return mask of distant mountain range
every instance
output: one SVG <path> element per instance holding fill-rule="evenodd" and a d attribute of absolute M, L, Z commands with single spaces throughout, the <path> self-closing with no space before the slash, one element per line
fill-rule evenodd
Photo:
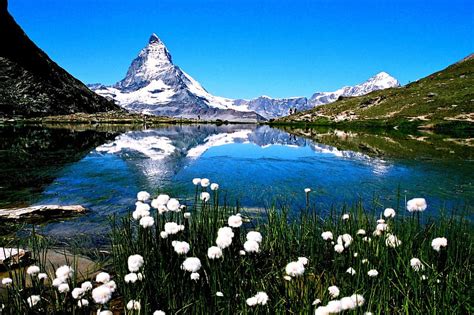
<path fill-rule="evenodd" d="M 215 96 L 206 91 L 199 83 L 177 66 L 173 64 L 171 55 L 165 45 L 154 33 L 146 45 L 132 62 L 124 79 L 111 86 L 107 86 L 100 84 L 93 84 L 87 85 L 99 95 L 115 100 L 117 104 L 130 111 L 149 114 L 167 116 L 189 118 L 199 118 L 209 120 L 217 119 L 233 121 L 243 121 L 253 122 L 281 117 L 289 114 L 294 109 L 300 111 L 336 101 L 341 97 L 349 97 L 363 95 L 377 90 L 400 86 L 399 82 L 388 74 L 383 71 L 361 84 L 351 87 L 345 87 L 333 92 L 317 92 L 311 98 L 299 97 L 276 99 L 266 96 L 262 96 L 252 100 L 232 99 Z"/>
<path fill-rule="evenodd" d="M 0 36 L 1 40 L 0 51 L 0 116 L 19 116 L 30 117 L 69 114 L 80 112 L 93 113 L 114 110 L 121 110 L 118 106 L 93 92 L 50 59 L 45 53 L 32 42 L 8 12 L 6 0 L 0 0 Z"/>

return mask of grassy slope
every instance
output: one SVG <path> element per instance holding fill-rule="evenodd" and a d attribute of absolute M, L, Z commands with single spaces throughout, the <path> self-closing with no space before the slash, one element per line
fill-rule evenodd
<path fill-rule="evenodd" d="M 317 107 L 313 109 L 279 119 L 274 123 L 299 123 L 332 124 L 388 125 L 392 126 L 404 124 L 428 127 L 447 125 L 472 126 L 474 118 L 474 62 L 474 55 L 470 55 L 462 61 L 452 65 L 447 68 L 400 88 L 394 88 L 373 92 L 364 96 L 341 99 L 334 103 Z"/>

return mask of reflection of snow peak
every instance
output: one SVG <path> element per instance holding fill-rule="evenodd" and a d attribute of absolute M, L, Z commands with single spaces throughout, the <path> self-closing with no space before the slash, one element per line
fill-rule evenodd
<path fill-rule="evenodd" d="M 187 157 L 192 158 L 196 158 L 202 155 L 206 151 L 210 148 L 213 147 L 234 143 L 236 139 L 241 139 L 247 142 L 250 134 L 252 133 L 252 130 L 242 130 L 237 132 L 229 133 L 225 133 L 213 135 L 206 138 L 204 144 L 195 147 L 190 149 L 187 154 Z"/>
<path fill-rule="evenodd" d="M 139 152 L 153 160 L 160 160 L 172 154 L 176 148 L 171 144 L 171 140 L 167 137 L 149 136 L 138 138 L 131 138 L 132 132 L 128 132 L 128 133 L 118 136 L 114 142 L 105 144 L 95 149 L 100 152 L 113 153 L 118 153 L 124 150 L 130 150 Z"/>

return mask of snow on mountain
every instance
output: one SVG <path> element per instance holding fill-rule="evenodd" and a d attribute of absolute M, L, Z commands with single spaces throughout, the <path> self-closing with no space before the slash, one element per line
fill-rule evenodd
<path fill-rule="evenodd" d="M 117 104 L 133 112 L 184 118 L 198 118 L 210 120 L 218 119 L 231 121 L 252 122 L 281 117 L 289 114 L 291 109 L 299 111 L 310 109 L 315 106 L 326 104 L 336 101 L 340 96 L 347 97 L 363 95 L 376 90 L 399 86 L 399 82 L 385 72 L 381 72 L 362 83 L 354 86 L 347 86 L 332 92 L 317 92 L 311 98 L 301 97 L 296 97 L 276 99 L 268 96 L 262 96 L 251 100 L 233 99 L 215 96 L 206 91 L 199 83 L 173 63 L 171 55 L 166 47 L 156 34 L 152 34 L 147 45 L 141 50 L 139 54 L 132 62 L 124 79 L 111 86 L 106 86 L 99 84 L 92 84 L 88 86 L 97 93 L 102 96 L 114 99 Z"/>

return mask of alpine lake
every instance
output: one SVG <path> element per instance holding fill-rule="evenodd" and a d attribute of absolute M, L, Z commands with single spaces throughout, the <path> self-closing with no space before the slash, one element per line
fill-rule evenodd
<path fill-rule="evenodd" d="M 191 181 L 194 177 L 207 178 L 220 185 L 219 197 L 231 205 L 238 205 L 250 212 L 262 212 L 272 206 L 285 206 L 295 212 L 305 208 L 305 188 L 311 188 L 310 203 L 323 217 L 330 209 L 362 202 L 367 210 L 375 214 L 387 207 L 392 207 L 403 213 L 405 200 L 416 197 L 426 197 L 429 215 L 439 215 L 440 209 L 466 211 L 472 218 L 474 195 L 474 144 L 468 135 L 456 137 L 420 131 L 410 134 L 394 131 L 347 131 L 330 128 L 275 128 L 265 125 L 166 125 L 148 128 L 119 125 L 76 125 L 35 126 L 0 125 L 0 208 L 10 208 L 45 204 L 84 205 L 89 211 L 84 215 L 58 221 L 43 222 L 39 225 L 42 232 L 59 239 L 76 239 L 80 236 L 98 243 L 106 237 L 110 227 L 110 218 L 114 215 L 121 216 L 134 209 L 137 192 L 145 190 L 153 194 L 166 193 L 188 204 L 193 203 L 195 188 Z"/>

